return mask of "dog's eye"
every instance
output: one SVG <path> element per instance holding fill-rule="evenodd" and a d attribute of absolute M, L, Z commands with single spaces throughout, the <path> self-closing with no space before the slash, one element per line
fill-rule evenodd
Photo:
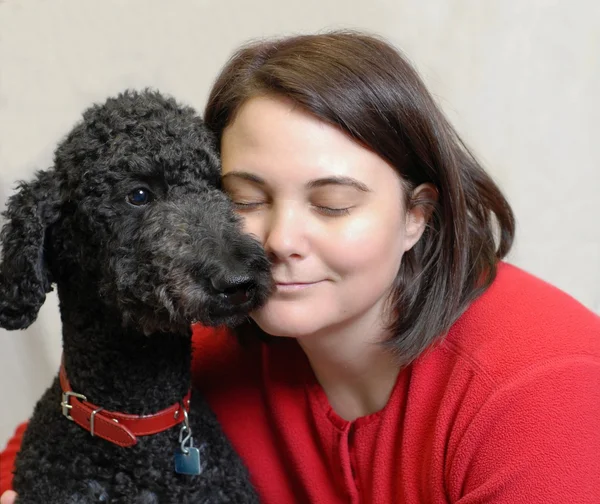
<path fill-rule="evenodd" d="M 127 201 L 131 204 L 135 206 L 142 206 L 146 205 L 152 201 L 152 193 L 148 190 L 144 188 L 136 188 L 127 195 Z"/>

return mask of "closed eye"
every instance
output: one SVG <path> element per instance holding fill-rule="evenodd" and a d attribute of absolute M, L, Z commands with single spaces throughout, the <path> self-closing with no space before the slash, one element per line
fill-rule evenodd
<path fill-rule="evenodd" d="M 333 208 L 325 206 L 313 205 L 316 210 L 320 213 L 326 216 L 335 217 L 343 216 L 346 215 L 350 215 L 350 210 L 354 207 L 338 208 Z"/>
<path fill-rule="evenodd" d="M 233 201 L 232 204 L 233 202 L 234 209 L 242 211 L 256 209 L 265 204 L 263 203 L 265 202 L 249 202 Z"/>

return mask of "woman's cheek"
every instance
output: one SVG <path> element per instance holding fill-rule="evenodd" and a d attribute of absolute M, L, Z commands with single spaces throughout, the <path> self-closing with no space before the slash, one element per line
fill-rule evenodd
<path fill-rule="evenodd" d="M 264 224 L 263 220 L 258 213 L 238 212 L 238 216 L 241 222 L 242 230 L 244 233 L 252 235 L 258 239 L 262 243 L 264 243 Z"/>
<path fill-rule="evenodd" d="M 398 227 L 394 225 L 394 219 L 382 219 L 381 214 L 373 216 L 369 215 L 358 217 L 354 219 L 347 219 L 346 223 L 338 228 L 338 232 L 330 235 L 331 245 L 337 249 L 340 264 L 347 263 L 349 267 L 355 267 L 360 264 L 368 263 L 374 260 L 381 260 L 392 256 L 396 259 L 401 252 L 399 245 L 401 242 Z"/>

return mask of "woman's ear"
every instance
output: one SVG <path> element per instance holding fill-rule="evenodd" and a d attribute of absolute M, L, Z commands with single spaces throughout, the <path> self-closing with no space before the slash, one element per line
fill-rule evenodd
<path fill-rule="evenodd" d="M 2 250 L 2 261 L 0 265 L 0 327 L 7 329 L 22 329 L 28 327 L 36 318 L 39 310 L 45 300 L 46 294 L 52 290 L 52 280 L 46 261 L 44 250 L 44 243 L 48 227 L 57 221 L 60 215 L 59 190 L 55 170 L 39 171 L 33 181 L 20 183 L 16 194 L 9 198 L 7 208 L 3 215 L 7 220 L 0 234 Z"/>
<path fill-rule="evenodd" d="M 410 194 L 406 206 L 405 229 L 405 251 L 410 250 L 418 241 L 421 237 L 435 210 L 439 197 L 439 193 L 436 187 L 430 183 L 424 183 L 415 188 Z"/>

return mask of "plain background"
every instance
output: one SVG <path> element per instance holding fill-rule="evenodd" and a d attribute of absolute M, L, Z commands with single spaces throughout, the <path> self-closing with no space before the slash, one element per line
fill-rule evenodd
<path fill-rule="evenodd" d="M 596 0 L 305 0 L 299 1 L 153 0 L 0 0 L 0 204 L 2 208 L 17 179 L 28 179 L 34 170 L 51 166 L 53 149 L 78 119 L 86 107 L 128 87 L 155 87 L 202 110 L 211 83 L 236 46 L 253 38 L 339 28 L 359 28 L 383 35 L 409 56 L 456 127 L 506 193 L 516 213 L 518 224 L 517 242 L 509 260 L 565 290 L 593 310 L 600 313 L 600 43 L 600 3 Z M 0 446 L 18 423 L 30 416 L 34 404 L 56 373 L 61 350 L 57 299 L 51 294 L 32 328 L 19 332 L 0 331 Z"/>

